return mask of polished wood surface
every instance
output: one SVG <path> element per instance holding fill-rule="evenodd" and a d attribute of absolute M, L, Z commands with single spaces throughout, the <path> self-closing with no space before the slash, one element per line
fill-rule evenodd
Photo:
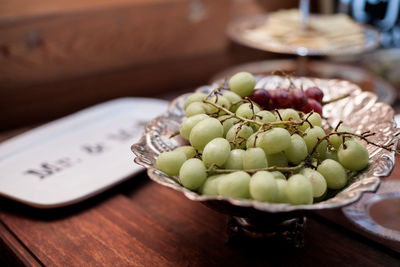
<path fill-rule="evenodd" d="M 181 194 L 150 181 L 145 173 L 141 173 L 120 185 L 98 196 L 75 205 L 59 209 L 43 210 L 31 208 L 4 198 L 0 198 L 0 261 L 10 264 L 24 265 L 75 266 L 237 266 L 318 266 L 323 265 L 356 266 L 400 266 L 400 256 L 395 250 L 365 237 L 351 228 L 337 222 L 338 217 L 328 218 L 313 213 L 308 217 L 305 235 L 305 247 L 301 249 L 294 249 L 275 244 L 251 242 L 237 243 L 228 243 L 226 232 L 227 216 L 216 212 L 199 203 L 188 200 Z M 388 179 L 400 179 L 400 167 L 397 167 Z M 8 138 L 12 134 L 2 134 L 1 139 Z"/>

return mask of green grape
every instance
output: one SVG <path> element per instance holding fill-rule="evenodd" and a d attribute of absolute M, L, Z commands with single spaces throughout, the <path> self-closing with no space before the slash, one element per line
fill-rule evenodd
<path fill-rule="evenodd" d="M 322 196 L 315 198 L 314 199 L 314 203 L 320 202 L 326 200 L 327 198 L 328 189 Z"/>
<path fill-rule="evenodd" d="M 317 126 L 321 127 L 322 125 L 322 119 L 320 115 L 316 112 L 313 112 L 308 119 L 308 120 L 313 126 Z M 299 130 L 304 131 L 306 131 L 306 129 L 310 128 L 310 127 L 309 123 L 305 122 L 303 124 L 299 126 Z M 309 115 L 304 113 L 303 118 L 305 118 Z"/>
<path fill-rule="evenodd" d="M 259 171 L 254 174 L 251 178 L 250 183 L 250 194 L 252 198 L 258 201 L 267 202 L 274 202 L 278 201 L 278 189 L 276 181 L 274 177 L 270 172 L 264 171 Z"/>
<path fill-rule="evenodd" d="M 337 150 L 339 149 L 340 145 L 342 145 L 343 141 L 343 137 L 335 134 L 329 136 L 329 141 L 332 146 Z M 337 130 L 336 132 L 341 133 L 346 132 L 353 133 L 353 131 L 348 127 L 344 125 L 340 125 Z M 353 138 L 351 137 L 346 137 L 345 140 L 350 140 Z M 335 132 L 334 130 L 331 132 Z"/>
<path fill-rule="evenodd" d="M 259 134 L 259 135 L 256 142 L 256 146 L 262 148 L 264 151 L 266 155 L 280 152 L 288 148 L 291 142 L 291 138 L 289 132 L 286 130 L 282 128 L 274 128 L 266 132 Z"/>
<path fill-rule="evenodd" d="M 229 88 L 235 93 L 242 97 L 248 96 L 251 95 L 254 89 L 256 82 L 256 81 L 253 75 L 247 72 L 239 72 L 232 76 L 229 81 Z"/>
<path fill-rule="evenodd" d="M 312 127 L 314 128 L 308 128 L 305 133 L 307 134 L 303 137 L 303 138 L 306 144 L 308 151 L 308 153 L 312 153 L 311 152 L 318 141 L 318 138 L 322 138 L 326 135 L 324 131 L 321 127 L 317 126 Z M 316 150 L 322 158 L 324 158 L 327 150 L 327 141 L 323 140 L 318 146 Z"/>
<path fill-rule="evenodd" d="M 274 176 L 275 179 L 282 179 L 286 180 L 286 177 L 282 172 L 278 171 L 274 171 L 270 173 Z"/>
<path fill-rule="evenodd" d="M 167 152 L 164 152 L 160 154 L 157 158 L 156 163 L 156 168 L 161 171 L 170 176 L 174 176 L 178 174 L 180 169 L 182 165 L 186 161 L 186 157 L 184 152 L 178 151 L 171 151 Z"/>
<path fill-rule="evenodd" d="M 185 112 L 186 117 L 190 117 L 199 114 L 207 114 L 205 113 L 209 112 L 209 108 L 207 104 L 200 102 L 194 102 L 190 104 L 189 105 L 186 109 Z"/>
<path fill-rule="evenodd" d="M 243 168 L 243 158 L 245 151 L 246 150 L 238 149 L 234 149 L 230 151 L 230 154 L 228 158 L 223 167 L 226 169 L 233 169 L 242 170 Z"/>
<path fill-rule="evenodd" d="M 204 195 L 213 196 L 217 196 L 218 194 L 218 185 L 222 177 L 223 179 L 224 175 L 214 175 L 209 177 L 208 177 L 202 186 L 200 187 L 199 192 Z"/>
<path fill-rule="evenodd" d="M 325 179 L 327 183 L 327 187 L 331 189 L 340 189 L 344 187 L 347 183 L 348 178 L 345 170 L 341 164 L 335 161 L 330 159 L 326 159 L 318 166 L 317 171 L 321 174 L 322 174 Z"/>
<path fill-rule="evenodd" d="M 227 160 L 229 156 L 231 151 L 229 142 L 226 139 L 222 138 L 216 138 L 207 143 L 207 144 L 204 148 L 202 155 L 202 159 L 204 163 L 207 167 L 211 166 L 212 164 L 216 164 L 217 166 L 222 167 Z"/>
<path fill-rule="evenodd" d="M 191 146 L 180 146 L 182 147 L 178 147 L 173 150 L 174 151 L 179 151 L 185 153 L 185 155 L 187 159 L 192 158 L 196 155 L 196 150 Z"/>
<path fill-rule="evenodd" d="M 256 114 L 256 121 L 261 123 L 274 122 L 276 121 L 276 119 L 273 113 L 265 110 L 262 110 Z M 256 131 L 258 130 L 260 126 L 258 124 L 252 123 L 251 126 L 255 132 Z"/>
<path fill-rule="evenodd" d="M 289 121 L 290 119 L 296 122 L 300 122 L 301 120 L 299 115 L 297 111 L 293 109 L 288 108 L 288 109 L 279 110 L 283 121 Z M 280 122 L 280 119 L 279 120 Z"/>
<path fill-rule="evenodd" d="M 310 121 L 313 126 L 317 126 L 321 127 L 322 125 L 322 119 L 319 113 L 315 112 L 314 111 L 308 119 Z"/>
<path fill-rule="evenodd" d="M 256 147 L 255 141 L 255 137 L 257 134 L 258 133 L 253 133 L 247 140 L 246 144 L 246 148 L 248 149 L 251 148 Z"/>
<path fill-rule="evenodd" d="M 254 123 L 250 123 L 250 127 L 252 128 L 253 132 L 257 132 L 260 126 Z"/>
<path fill-rule="evenodd" d="M 277 189 L 277 203 L 289 203 L 289 200 L 286 194 L 287 181 L 286 178 L 284 179 L 276 179 Z"/>
<path fill-rule="evenodd" d="M 252 119 L 254 114 L 257 114 L 259 111 L 260 113 L 260 108 L 256 105 L 254 103 L 253 108 L 252 110 L 251 106 L 253 106 L 249 103 L 245 103 L 241 105 L 240 105 L 236 111 L 236 115 L 249 119 Z M 253 111 L 254 109 L 254 113 Z"/>
<path fill-rule="evenodd" d="M 186 109 L 191 103 L 198 102 L 202 102 L 206 94 L 198 92 L 197 92 L 190 95 L 185 99 L 184 103 L 184 107 L 185 111 Z"/>
<path fill-rule="evenodd" d="M 305 168 L 300 171 L 300 173 L 309 179 L 312 185 L 313 193 L 313 197 L 316 198 L 320 197 L 324 195 L 327 189 L 327 184 L 324 178 L 319 172 L 314 170 L 310 168 Z"/>
<path fill-rule="evenodd" d="M 190 133 L 189 140 L 190 144 L 196 149 L 200 151 L 202 151 L 208 142 L 215 138 L 222 137 L 223 135 L 223 127 L 222 125 L 217 119 L 213 118 L 209 118 L 202 120 L 195 125 L 192 129 Z"/>
<path fill-rule="evenodd" d="M 349 140 L 340 146 L 337 154 L 339 162 L 346 168 L 353 171 L 358 171 L 363 169 L 368 166 L 369 159 L 369 155 L 367 150 L 364 145 L 355 140 Z"/>
<path fill-rule="evenodd" d="M 291 141 L 289 146 L 288 148 L 284 150 L 284 153 L 289 162 L 293 163 L 294 164 L 298 164 L 306 158 L 308 154 L 308 150 L 305 142 L 303 138 L 297 134 L 293 134 L 291 137 Z"/>
<path fill-rule="evenodd" d="M 266 155 L 267 157 L 268 166 L 273 167 L 271 166 L 282 167 L 287 167 L 288 165 L 288 161 L 283 152 L 277 152 L 279 153 L 269 154 Z"/>
<path fill-rule="evenodd" d="M 180 135 L 184 138 L 188 140 L 192 129 L 196 124 L 202 120 L 209 118 L 209 116 L 205 114 L 198 114 L 191 117 L 186 118 L 182 123 L 180 126 Z"/>
<path fill-rule="evenodd" d="M 278 110 L 274 110 L 274 113 L 273 111 L 276 121 L 281 121 L 280 117 L 278 116 L 281 114 L 282 114 L 284 109 L 276 109 Z"/>
<path fill-rule="evenodd" d="M 256 113 L 257 117 L 256 116 L 256 121 L 261 123 L 270 122 L 274 122 L 276 121 L 276 117 L 275 116 L 272 112 L 264 110 L 263 110 Z"/>
<path fill-rule="evenodd" d="M 260 148 L 249 148 L 249 149 L 245 151 L 243 158 L 243 169 L 248 170 L 253 169 L 257 169 L 266 168 L 267 166 L 267 160 L 264 151 Z"/>
<path fill-rule="evenodd" d="M 205 181 L 207 177 L 207 174 L 206 169 L 203 162 L 199 159 L 195 158 L 191 158 L 184 162 L 179 172 L 179 177 L 181 182 L 184 187 L 191 190 L 195 190 L 201 187 Z"/>
<path fill-rule="evenodd" d="M 290 203 L 294 205 L 311 204 L 313 203 L 313 190 L 312 185 L 309 179 L 302 175 L 298 174 L 297 174 L 290 177 L 289 178 L 287 182 L 286 190 L 286 194 Z"/>
<path fill-rule="evenodd" d="M 224 120 L 226 118 L 231 116 L 227 115 L 223 115 L 218 118 L 219 121 L 225 120 L 222 123 L 224 130 L 224 137 L 225 137 L 230 128 L 234 126 L 233 125 L 240 121 L 239 119 L 232 117 L 228 119 Z"/>
<path fill-rule="evenodd" d="M 243 171 L 237 171 L 224 176 L 219 182 L 218 187 L 218 194 L 222 196 L 238 198 L 250 198 L 249 185 L 251 178 L 250 180 L 250 175 Z"/>
<path fill-rule="evenodd" d="M 253 133 L 253 131 L 251 127 L 241 124 L 236 124 L 228 131 L 226 135 L 226 139 L 232 144 L 232 147 L 241 148 L 245 148 L 246 146 L 246 141 Z M 235 140 L 235 136 L 237 136 L 236 138 Z"/>
<path fill-rule="evenodd" d="M 237 108 L 242 104 L 237 101 L 239 101 L 243 99 L 237 94 L 231 91 L 225 91 L 223 94 L 223 96 L 227 98 L 230 101 L 231 105 L 230 109 L 232 112 L 236 112 Z M 234 104 L 235 103 L 237 104 Z"/>
<path fill-rule="evenodd" d="M 333 149 L 329 150 L 326 153 L 325 158 L 327 159 L 331 159 L 336 161 L 339 162 L 337 152 L 337 150 Z"/>
<path fill-rule="evenodd" d="M 226 97 L 219 95 L 218 98 L 215 96 L 212 97 L 208 100 L 210 101 L 229 110 L 231 106 L 231 104 L 229 100 Z M 217 113 L 218 109 L 218 108 L 210 104 L 208 104 L 208 111 L 210 114 Z M 219 116 L 226 114 L 226 112 L 222 110 L 221 109 L 218 113 Z"/>
<path fill-rule="evenodd" d="M 318 160 L 316 158 L 312 158 L 311 161 L 311 165 L 315 167 L 316 169 L 318 166 Z"/>

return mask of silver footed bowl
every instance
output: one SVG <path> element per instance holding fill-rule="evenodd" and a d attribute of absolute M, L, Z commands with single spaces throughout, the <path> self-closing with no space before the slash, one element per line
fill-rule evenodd
<path fill-rule="evenodd" d="M 170 177 L 155 168 L 156 157 L 162 152 L 169 151 L 187 143 L 179 136 L 170 138 L 171 134 L 176 133 L 185 116 L 183 106 L 185 98 L 190 94 L 184 94 L 173 100 L 165 114 L 156 118 L 146 125 L 145 133 L 137 143 L 132 145 L 132 150 L 136 155 L 135 162 L 147 168 L 147 174 L 155 182 L 178 191 L 191 200 L 200 202 L 216 210 L 235 216 L 248 218 L 261 215 L 283 215 L 343 207 L 357 201 L 364 192 L 375 192 L 380 184 L 380 179 L 390 175 L 395 163 L 395 157 L 394 153 L 372 145 L 366 145 L 370 156 L 370 163 L 367 169 L 361 172 L 355 177 L 351 179 L 346 187 L 327 200 L 309 205 L 298 205 L 267 203 L 246 199 L 237 199 L 219 196 L 213 197 L 198 194 L 183 187 L 179 182 L 177 177 Z M 369 139 L 378 144 L 388 144 L 392 142 L 397 146 L 397 137 L 400 131 L 395 125 L 393 109 L 389 105 L 378 102 L 375 94 L 368 92 L 364 92 L 356 85 L 347 81 L 299 77 L 295 77 L 291 80 L 299 89 L 301 85 L 305 88 L 316 85 L 324 91 L 324 101 L 347 94 L 351 96 L 324 106 L 323 113 L 330 125 L 335 125 L 341 120 L 355 131 L 359 133 L 369 130 L 377 133 Z M 257 76 L 256 88 L 274 89 L 278 87 L 289 87 L 289 79 L 279 76 Z M 219 85 L 216 83 L 210 86 L 203 86 L 196 90 L 206 93 Z"/>

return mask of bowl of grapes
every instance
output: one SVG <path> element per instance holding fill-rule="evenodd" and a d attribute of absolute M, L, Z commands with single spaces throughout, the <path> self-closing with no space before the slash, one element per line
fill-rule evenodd
<path fill-rule="evenodd" d="M 394 167 L 397 150 L 397 139 L 400 132 L 394 121 L 394 112 L 389 105 L 378 102 L 375 94 L 362 91 L 357 85 L 344 80 L 297 77 L 284 74 L 258 75 L 240 71 L 232 76 L 178 97 L 171 102 L 167 111 L 146 125 L 145 132 L 138 143 L 132 145 L 136 163 L 145 167 L 149 178 L 162 185 L 175 190 L 187 197 L 189 201 L 197 201 L 215 210 L 229 215 L 228 232 L 230 238 L 267 239 L 278 239 L 298 247 L 303 245 L 303 233 L 307 214 L 315 211 L 341 208 L 358 201 L 364 192 L 374 192 L 378 189 L 381 179 L 389 175 Z"/>

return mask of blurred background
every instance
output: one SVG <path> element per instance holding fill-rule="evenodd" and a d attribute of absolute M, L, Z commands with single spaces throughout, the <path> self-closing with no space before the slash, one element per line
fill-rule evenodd
<path fill-rule="evenodd" d="M 227 28 L 231 22 L 241 17 L 275 11 L 281 9 L 298 8 L 299 0 L 268 1 L 264 0 L 118 0 L 0 0 L 0 131 L 25 126 L 33 126 L 68 114 L 78 110 L 110 99 L 127 96 L 144 96 L 170 98 L 208 82 L 219 73 L 223 73 L 235 66 L 245 63 L 276 59 L 291 60 L 297 56 L 272 53 L 251 48 L 231 42 L 227 35 Z M 325 69 L 323 76 L 348 78 L 354 80 L 367 90 L 389 90 L 387 97 L 390 104 L 397 105 L 397 90 L 400 85 L 400 43 L 399 0 L 311 0 L 311 12 L 327 14 L 340 12 L 348 14 L 359 22 L 373 25 L 378 28 L 382 36 L 379 50 L 366 54 L 343 58 L 312 58 L 345 65 L 350 69 L 338 68 Z M 320 76 L 319 71 L 311 71 L 311 76 Z M 275 69 L 283 68 L 278 61 Z M 383 81 L 383 85 L 377 85 L 375 81 Z"/>

